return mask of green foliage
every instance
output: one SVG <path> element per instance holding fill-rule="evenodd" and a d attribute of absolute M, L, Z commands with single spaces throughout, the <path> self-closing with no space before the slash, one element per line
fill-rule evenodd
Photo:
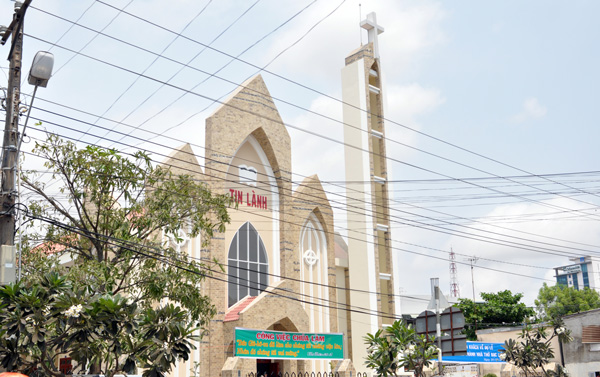
<path fill-rule="evenodd" d="M 138 152 L 128 159 L 114 150 L 90 146 L 80 150 L 72 143 L 50 136 L 44 144 L 37 143 L 34 152 L 43 158 L 55 181 L 61 183 L 59 196 L 50 195 L 35 173 L 29 172 L 22 176 L 23 185 L 39 199 L 28 204 L 32 216 L 40 221 L 30 222 L 24 235 L 23 278 L 19 285 L 6 287 L 2 292 L 3 305 L 0 309 L 1 323 L 0 364 L 8 369 L 43 368 L 48 375 L 63 376 L 54 367 L 58 353 L 67 354 L 79 363 L 76 372 L 100 374 L 130 373 L 137 367 L 144 367 L 148 376 L 164 376 L 179 357 L 185 359 L 190 351 L 194 329 L 201 335 L 215 310 L 208 297 L 200 293 L 199 285 L 210 271 L 208 266 L 190 258 L 178 245 L 183 236 L 194 237 L 201 235 L 206 243 L 215 232 L 223 232 L 228 221 L 229 196 L 215 195 L 189 175 L 176 175 L 166 168 L 152 165 L 148 155 Z M 69 308 L 80 313 L 76 318 L 65 316 Z"/>
<path fill-rule="evenodd" d="M 78 365 L 82 371 L 94 364 L 103 364 L 111 377 L 117 371 L 130 374 L 135 373 L 137 365 L 147 369 L 144 375 L 164 375 L 178 358 L 187 359 L 192 346 L 190 341 L 197 338 L 192 334 L 195 329 L 187 320 L 187 313 L 171 304 L 154 309 L 141 309 L 132 299 L 110 294 L 99 295 L 84 289 L 74 290 L 66 278 L 54 272 L 42 276 L 40 280 L 33 283 L 19 283 L 6 286 L 0 289 L 0 303 L 3 309 L 0 313 L 2 339 L 0 349 L 1 368 L 29 373 L 39 367 L 48 375 L 60 376 L 52 361 L 61 354 L 67 353 Z"/>
<path fill-rule="evenodd" d="M 493 373 L 488 373 L 483 376 L 485 377 L 497 377 L 497 375 Z"/>
<path fill-rule="evenodd" d="M 571 342 L 570 330 L 564 327 L 563 319 L 557 318 L 551 322 L 551 328 L 549 331 L 546 327 L 541 325 L 534 327 L 531 325 L 526 325 L 519 336 L 519 340 L 509 339 L 505 342 L 501 356 L 505 361 L 514 365 L 522 371 L 526 377 L 536 375 L 536 369 L 541 369 L 544 376 L 549 376 L 564 375 L 565 371 L 560 367 L 556 371 L 546 370 L 545 367 L 554 356 L 554 352 L 550 342 L 556 337 L 563 343 Z"/>
<path fill-rule="evenodd" d="M 380 329 L 374 334 L 367 334 L 364 338 L 367 348 L 368 353 L 365 364 L 369 368 L 374 370 L 377 375 L 385 377 L 392 376 L 397 376 L 397 372 L 402 368 L 414 371 L 416 377 L 420 377 L 424 376 L 424 368 L 430 366 L 437 353 L 437 349 L 434 344 L 434 339 L 426 336 L 417 334 L 411 326 L 407 326 L 403 321 L 399 320 L 385 329 Z"/>
<path fill-rule="evenodd" d="M 459 299 L 459 303 L 454 306 L 458 308 L 464 313 L 466 325 L 464 330 L 468 340 L 476 340 L 476 329 L 481 329 L 506 325 L 519 324 L 524 322 L 535 314 L 534 310 L 528 307 L 520 301 L 523 296 L 521 293 L 514 294 L 509 290 L 505 290 L 497 293 L 480 293 L 484 301 L 476 303 L 469 299 Z"/>
<path fill-rule="evenodd" d="M 561 317 L 565 315 L 581 312 L 593 309 L 600 308 L 600 295 L 598 291 L 587 288 L 580 290 L 562 285 L 548 286 L 545 282 L 538 293 L 538 297 L 535 302 L 539 315 L 544 319 L 549 319 Z"/>

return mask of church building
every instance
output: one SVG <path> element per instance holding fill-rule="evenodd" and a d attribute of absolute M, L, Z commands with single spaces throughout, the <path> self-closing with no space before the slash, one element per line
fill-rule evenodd
<path fill-rule="evenodd" d="M 262 77 L 258 75 L 245 82 L 206 120 L 204 170 L 187 144 L 173 152 L 165 163 L 187 173 L 191 171 L 214 192 L 230 196 L 233 204 L 230 210 L 231 222 L 224 233 L 216 233 L 205 248 L 200 239 L 185 240 L 176 246 L 209 264 L 216 260 L 224 267 L 224 272 L 216 267 L 201 288 L 218 310 L 202 339 L 188 361 L 179 363 L 172 375 L 176 377 L 190 377 L 196 362 L 198 375 L 204 377 L 225 376 L 239 377 L 254 373 L 263 374 L 336 371 L 347 376 L 368 370 L 364 367 L 364 335 L 392 322 L 395 312 L 392 260 L 390 253 L 389 215 L 387 211 L 387 193 L 380 64 L 377 53 L 377 34 L 382 31 L 371 14 L 362 26 L 373 30 L 368 43 L 349 55 L 343 72 L 345 140 L 348 145 L 358 145 L 353 151 L 346 149 L 346 179 L 369 182 L 360 187 L 348 187 L 348 197 L 365 204 L 359 211 L 349 211 L 348 222 L 355 218 L 366 224 L 366 229 L 349 232 L 347 245 L 335 232 L 333 212 L 319 178 L 315 174 L 299 182 L 292 182 L 291 139 Z M 343 358 L 334 360 L 312 359 L 249 358 L 236 354 L 235 328 L 298 333 L 343 334 Z M 347 309 L 361 307 L 360 313 Z"/>

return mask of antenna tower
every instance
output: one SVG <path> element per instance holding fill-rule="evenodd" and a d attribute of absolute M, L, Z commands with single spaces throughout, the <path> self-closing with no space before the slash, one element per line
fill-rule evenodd
<path fill-rule="evenodd" d="M 450 296 L 454 298 L 459 298 L 460 294 L 459 285 L 457 275 L 456 256 L 451 247 L 451 251 L 449 256 L 450 284 Z"/>

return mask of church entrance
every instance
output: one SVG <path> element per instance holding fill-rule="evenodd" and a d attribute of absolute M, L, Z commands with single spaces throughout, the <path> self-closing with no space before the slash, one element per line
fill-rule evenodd
<path fill-rule="evenodd" d="M 276 360 L 266 359 L 257 359 L 257 377 L 275 377 L 279 375 L 280 371 L 280 364 Z"/>

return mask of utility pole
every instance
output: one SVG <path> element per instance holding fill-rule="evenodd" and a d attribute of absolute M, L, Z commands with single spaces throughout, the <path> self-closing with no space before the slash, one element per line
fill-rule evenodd
<path fill-rule="evenodd" d="M 477 313 L 477 306 L 475 296 L 474 274 L 474 269 L 473 264 L 477 262 L 479 258 L 479 257 L 474 256 L 467 259 L 470 263 L 471 267 L 472 283 L 473 299 L 473 302 L 476 315 Z M 474 323 L 475 332 L 476 334 L 477 328 L 477 319 L 475 319 L 475 325 Z"/>
<path fill-rule="evenodd" d="M 431 278 L 430 281 L 431 282 L 432 298 L 435 302 L 436 326 L 436 335 L 438 347 L 438 357 L 439 375 L 443 375 L 442 360 L 442 345 L 441 324 L 440 311 L 441 313 L 440 304 L 440 297 L 441 293 L 439 289 L 439 278 Z"/>
<path fill-rule="evenodd" d="M 474 269 L 473 264 L 477 262 L 479 258 L 474 256 L 466 259 L 470 262 L 471 269 L 472 283 L 473 300 L 474 304 L 476 300 L 475 294 L 474 275 Z"/>
<path fill-rule="evenodd" d="M 0 209 L 0 261 L 2 265 L 0 269 L 9 269 L 14 268 L 15 250 L 15 215 L 16 211 L 14 207 L 17 201 L 18 194 L 16 189 L 17 149 L 19 138 L 18 130 L 20 109 L 20 89 L 22 65 L 23 33 L 23 24 L 25 12 L 32 0 L 26 0 L 25 3 L 16 2 L 12 21 L 1 37 L 0 42 L 3 46 L 12 34 L 11 45 L 8 58 L 9 62 L 9 76 L 7 86 L 6 111 L 6 120 L 3 140 L 1 170 Z M 3 282 L 7 282 L 7 276 L 14 278 L 3 271 Z"/>

